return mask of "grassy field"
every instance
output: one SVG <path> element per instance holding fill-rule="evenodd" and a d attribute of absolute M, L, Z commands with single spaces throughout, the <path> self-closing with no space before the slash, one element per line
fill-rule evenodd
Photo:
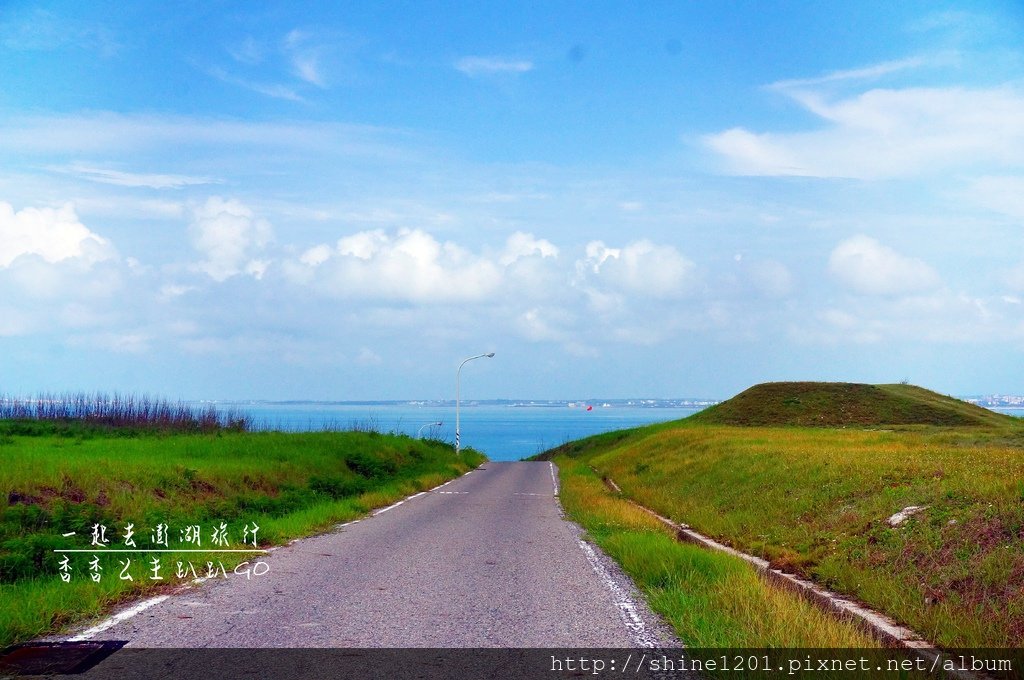
<path fill-rule="evenodd" d="M 560 457 L 561 500 L 568 513 L 583 526 L 589 536 L 620 564 L 644 593 L 651 607 L 673 625 L 678 636 L 689 648 L 726 647 L 737 649 L 762 647 L 816 648 L 877 647 L 877 643 L 847 622 L 835 620 L 795 594 L 768 586 L 743 560 L 676 541 L 660 522 L 610 492 L 585 461 Z"/>
<path fill-rule="evenodd" d="M 169 547 L 196 547 L 183 541 L 187 526 L 200 526 L 201 548 L 211 548 L 213 531 L 224 522 L 230 548 L 242 549 L 245 529 L 257 525 L 256 545 L 262 548 L 326 529 L 417 491 L 431 488 L 480 464 L 484 456 L 465 448 L 457 458 L 450 444 L 371 432 L 249 433 L 220 428 L 205 434 L 177 434 L 152 430 L 35 421 L 0 421 L 0 489 L 7 503 L 0 507 L 0 647 L 37 636 L 100 613 L 115 603 L 148 592 L 165 590 L 175 582 L 175 561 L 192 562 L 199 576 L 206 575 L 206 561 L 223 562 L 229 578 L 245 578 L 230 573 L 236 564 L 256 558 L 255 554 L 173 556 L 163 561 L 161 581 L 151 579 L 150 564 L 134 558 L 127 572 L 134 580 L 121 579 L 124 555 L 100 554 L 101 582 L 89 580 L 90 553 L 70 556 L 70 583 L 61 581 L 59 548 L 90 548 L 94 526 L 105 526 L 110 548 L 124 548 L 126 526 L 131 522 L 138 548 L 154 547 L 152 532 L 162 523 L 168 526 Z"/>
<path fill-rule="evenodd" d="M 591 465 L 616 481 L 629 498 L 713 537 L 880 609 L 944 647 L 1024 647 L 1024 429 L 1019 421 L 909 386 L 880 386 L 880 390 L 844 390 L 843 402 L 862 424 L 840 428 L 795 426 L 822 411 L 822 422 L 834 417 L 832 401 L 810 398 L 830 391 L 800 382 L 788 397 L 782 383 L 769 387 L 777 401 L 760 407 L 750 420 L 776 422 L 777 426 L 730 426 L 743 411 L 729 402 L 684 421 L 604 435 L 571 443 L 551 452 L 559 464 Z M 911 505 L 926 507 L 899 526 L 889 526 L 887 518 Z M 892 424 L 879 415 L 888 410 L 894 420 L 912 420 L 913 424 Z M 875 420 L 868 425 L 862 414 L 873 412 Z M 868 395 L 867 404 L 850 391 Z"/>

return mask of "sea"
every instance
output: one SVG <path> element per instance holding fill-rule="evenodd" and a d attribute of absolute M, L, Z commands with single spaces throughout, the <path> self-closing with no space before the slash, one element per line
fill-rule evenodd
<path fill-rule="evenodd" d="M 595 434 L 685 418 L 713 403 L 682 400 L 618 400 L 589 402 L 506 402 L 494 403 L 464 402 L 460 405 L 459 422 L 461 446 L 474 448 L 495 461 L 520 460 L 564 443 Z M 219 401 L 214 404 L 221 411 L 233 410 L 250 417 L 256 428 L 289 431 L 315 431 L 329 429 L 357 429 L 435 438 L 454 443 L 456 419 L 455 404 L 423 402 L 277 402 Z"/>
<path fill-rule="evenodd" d="M 520 460 L 570 441 L 601 433 L 685 418 L 716 402 L 696 399 L 636 399 L 603 401 L 519 401 L 463 402 L 460 406 L 461 447 L 473 447 L 495 461 Z M 454 443 L 456 418 L 454 403 L 416 401 L 400 402 L 299 402 L 219 401 L 213 402 L 220 411 L 232 410 L 249 416 L 256 428 L 287 431 L 309 431 L 354 429 L 439 439 Z M 1019 417 L 1024 415 L 1023 409 L 993 407 L 992 410 Z M 195 402 L 205 406 L 210 402 Z"/>

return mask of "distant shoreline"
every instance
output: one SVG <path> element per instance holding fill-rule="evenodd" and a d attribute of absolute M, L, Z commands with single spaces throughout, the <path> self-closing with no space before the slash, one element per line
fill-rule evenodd
<path fill-rule="evenodd" d="M 595 399 L 549 400 L 481 399 L 467 400 L 460 401 L 461 406 L 494 406 L 548 408 L 585 408 L 589 406 L 596 408 L 701 408 L 717 404 L 720 400 L 706 399 Z M 255 400 L 214 399 L 213 400 L 186 400 L 186 403 L 197 404 L 274 405 L 282 406 L 295 405 L 353 406 L 454 407 L 456 400 Z"/>

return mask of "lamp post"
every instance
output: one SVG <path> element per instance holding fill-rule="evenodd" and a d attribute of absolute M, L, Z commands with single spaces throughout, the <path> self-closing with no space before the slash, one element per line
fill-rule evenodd
<path fill-rule="evenodd" d="M 457 371 L 456 394 L 456 419 L 455 442 L 455 450 L 457 456 L 460 451 L 460 379 L 462 367 L 469 361 L 481 358 L 494 358 L 494 352 L 491 352 L 467 358 L 461 363 Z"/>
<path fill-rule="evenodd" d="M 437 426 L 439 427 L 443 425 L 443 421 L 438 421 L 436 422 L 426 423 L 419 428 L 417 432 L 416 438 L 420 440 L 422 433 L 423 429 L 428 427 Z"/>

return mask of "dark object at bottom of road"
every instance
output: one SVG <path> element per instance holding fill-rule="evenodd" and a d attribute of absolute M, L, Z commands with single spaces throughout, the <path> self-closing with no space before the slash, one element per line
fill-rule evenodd
<path fill-rule="evenodd" d="M 77 674 L 85 672 L 124 646 L 125 641 L 99 641 L 95 642 L 27 643 L 6 648 L 0 653 L 0 675 L 36 675 Z"/>

